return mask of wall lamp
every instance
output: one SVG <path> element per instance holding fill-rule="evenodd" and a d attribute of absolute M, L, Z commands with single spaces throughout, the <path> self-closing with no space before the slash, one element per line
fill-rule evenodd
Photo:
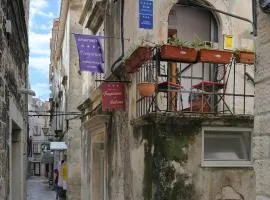
<path fill-rule="evenodd" d="M 24 88 L 19 88 L 18 90 L 17 88 L 17 92 L 23 94 L 32 95 L 30 96 L 35 96 L 36 95 L 34 91 L 30 89 Z"/>

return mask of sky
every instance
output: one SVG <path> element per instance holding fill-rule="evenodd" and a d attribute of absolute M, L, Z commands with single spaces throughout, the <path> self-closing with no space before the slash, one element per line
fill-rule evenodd
<path fill-rule="evenodd" d="M 50 94 L 48 77 L 49 75 L 50 53 L 50 49 L 49 47 L 50 43 L 51 33 L 53 23 L 53 19 L 59 17 L 60 0 L 30 0 L 30 6 L 29 29 L 29 45 L 30 49 L 29 68 L 29 76 L 31 89 L 35 91 L 37 97 L 44 101 L 48 99 Z"/>

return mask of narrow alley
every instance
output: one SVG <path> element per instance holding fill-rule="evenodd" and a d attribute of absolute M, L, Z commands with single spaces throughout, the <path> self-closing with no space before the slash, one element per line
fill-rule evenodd
<path fill-rule="evenodd" d="M 56 193 L 50 189 L 49 188 L 48 180 L 44 178 L 37 176 L 33 176 L 29 178 L 27 182 L 27 200 L 49 200 L 56 199 Z"/>
<path fill-rule="evenodd" d="M 270 88 L 270 0 L 0 0 L 0 200 L 173 200 L 270 200 Z"/>

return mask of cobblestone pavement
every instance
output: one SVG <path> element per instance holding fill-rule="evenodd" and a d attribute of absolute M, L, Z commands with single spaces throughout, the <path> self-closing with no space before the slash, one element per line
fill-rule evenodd
<path fill-rule="evenodd" d="M 55 200 L 56 198 L 56 192 L 49 189 L 48 180 L 41 177 L 35 176 L 33 176 L 29 178 L 27 182 L 27 200 Z"/>

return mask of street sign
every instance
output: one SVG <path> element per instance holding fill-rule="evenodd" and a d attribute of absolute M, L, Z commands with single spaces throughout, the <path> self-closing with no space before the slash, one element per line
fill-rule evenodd
<path fill-rule="evenodd" d="M 153 0 L 139 0 L 139 28 L 148 29 L 153 29 Z"/>

